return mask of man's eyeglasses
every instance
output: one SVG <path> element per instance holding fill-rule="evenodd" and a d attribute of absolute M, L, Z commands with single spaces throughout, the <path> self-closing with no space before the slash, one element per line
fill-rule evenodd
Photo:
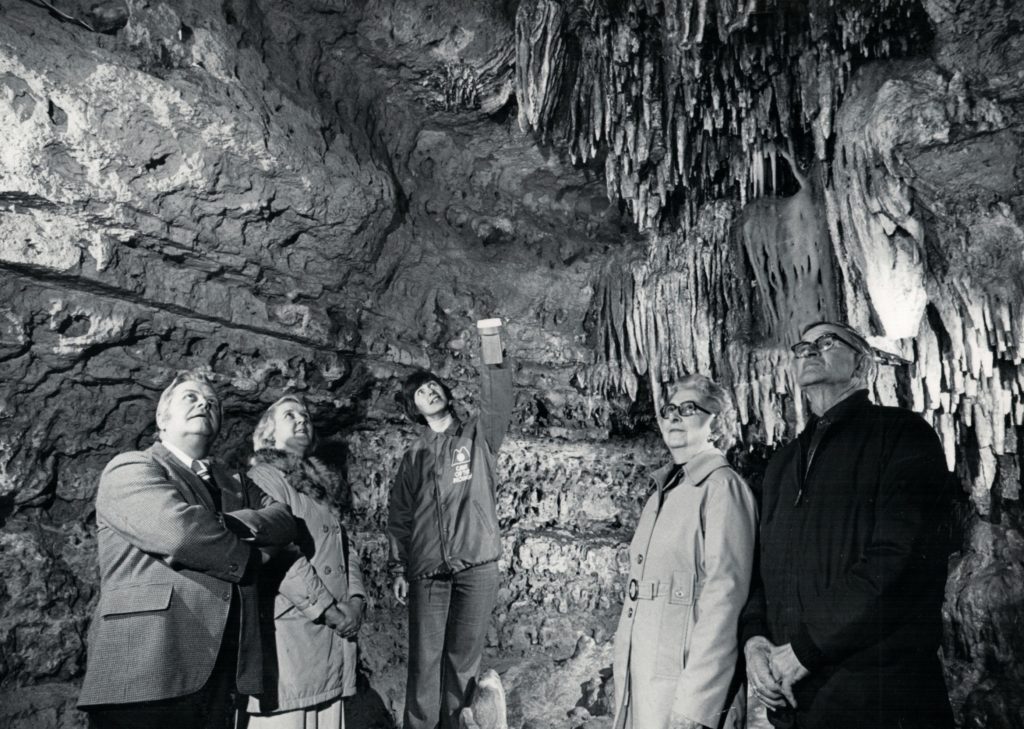
<path fill-rule="evenodd" d="M 663 405 L 660 410 L 660 414 L 662 419 L 666 420 L 673 416 L 684 417 L 689 417 L 701 412 L 708 414 L 713 414 L 712 412 L 702 407 L 694 401 L 685 401 L 678 403 L 668 403 Z"/>
<path fill-rule="evenodd" d="M 805 358 L 814 354 L 819 354 L 831 350 L 840 342 L 846 345 L 855 351 L 860 352 L 861 349 L 847 340 L 835 333 L 825 333 L 812 342 L 801 341 L 791 346 L 791 350 L 796 358 Z"/>

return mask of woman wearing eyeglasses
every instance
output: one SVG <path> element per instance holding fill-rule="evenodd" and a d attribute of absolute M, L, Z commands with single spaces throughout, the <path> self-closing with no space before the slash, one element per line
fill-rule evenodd
<path fill-rule="evenodd" d="M 616 634 L 614 662 L 616 729 L 695 729 L 745 726 L 745 700 L 742 669 L 738 665 L 738 617 L 747 597 L 751 578 L 758 510 L 751 489 L 729 465 L 723 453 L 732 443 L 734 418 L 726 391 L 703 375 L 690 375 L 667 386 L 656 416 L 662 436 L 673 461 L 653 474 L 655 490 L 643 510 L 629 549 L 629 574 L 625 601 Z"/>

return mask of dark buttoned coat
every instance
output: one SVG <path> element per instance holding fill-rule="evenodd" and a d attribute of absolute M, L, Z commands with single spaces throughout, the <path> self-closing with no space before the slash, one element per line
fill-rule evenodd
<path fill-rule="evenodd" d="M 203 481 L 159 443 L 146 450 L 124 453 L 114 458 L 101 474 L 96 503 L 101 593 L 89 632 L 87 670 L 79 700 L 80 707 L 159 700 L 186 695 L 200 689 L 210 677 L 222 640 L 234 591 L 240 607 L 240 624 L 237 683 L 241 693 L 258 693 L 261 687 L 261 654 L 256 587 L 249 564 L 253 548 L 226 528 Z M 272 502 L 255 486 L 239 481 L 214 464 L 210 471 L 220 492 L 223 512 L 230 512 L 253 531 L 256 546 L 287 543 L 294 538 L 294 522 L 286 506 Z"/>
<path fill-rule="evenodd" d="M 775 726 L 792 726 L 794 719 L 802 729 L 944 729 L 954 726 L 938 654 L 942 631 L 941 611 L 949 546 L 952 488 L 943 448 L 933 429 L 917 413 L 872 404 L 865 389 L 839 402 L 820 418 L 812 418 L 803 433 L 773 456 L 765 471 L 760 529 L 760 562 L 749 602 L 741 617 L 741 640 L 763 635 L 776 645 L 790 643 L 797 658 L 811 673 L 793 686 L 798 707 L 768 714 Z"/>

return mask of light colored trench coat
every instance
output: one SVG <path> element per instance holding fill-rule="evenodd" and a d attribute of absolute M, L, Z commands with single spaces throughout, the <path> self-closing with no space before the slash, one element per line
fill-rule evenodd
<path fill-rule="evenodd" d="M 644 508 L 629 549 L 630 564 L 628 588 L 615 639 L 614 658 L 616 725 L 637 729 L 660 729 L 669 726 L 670 717 L 686 718 L 710 727 L 743 725 L 744 697 L 736 688 L 738 657 L 737 618 L 749 594 L 757 521 L 757 507 L 753 493 L 718 450 L 708 450 L 691 459 L 675 487 L 668 490 L 659 509 L 671 464 L 654 473 L 657 489 Z M 735 691 L 738 700 L 727 706 Z"/>
<path fill-rule="evenodd" d="M 250 700 L 249 712 L 280 712 L 313 707 L 339 697 L 352 696 L 356 689 L 356 643 L 354 639 L 343 638 L 326 625 L 317 621 L 333 601 L 343 602 L 353 595 L 365 595 L 357 547 L 350 543 L 347 574 L 345 564 L 343 527 L 331 511 L 323 504 L 291 487 L 282 471 L 270 465 L 260 464 L 249 470 L 249 477 L 273 499 L 288 506 L 313 547 L 311 555 L 297 557 L 280 579 L 272 605 L 273 622 L 263 626 L 274 634 L 269 641 L 266 635 L 264 695 Z"/>

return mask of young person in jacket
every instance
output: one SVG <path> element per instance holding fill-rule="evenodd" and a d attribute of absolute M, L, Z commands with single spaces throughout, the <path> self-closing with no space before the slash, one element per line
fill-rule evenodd
<path fill-rule="evenodd" d="M 768 708 L 773 726 L 809 729 L 945 729 L 952 726 L 952 716 L 938 656 L 951 509 L 951 483 L 940 441 L 930 426 L 916 413 L 870 403 L 866 388 L 874 371 L 875 351 L 858 332 L 840 323 L 820 322 L 807 327 L 793 350 L 796 379 L 814 414 L 803 431 L 770 460 L 763 480 L 759 572 L 741 623 L 750 684 Z"/>
<path fill-rule="evenodd" d="M 745 726 L 745 696 L 737 636 L 738 616 L 747 598 L 753 565 L 757 510 L 754 493 L 728 463 L 723 453 L 733 441 L 732 415 L 727 392 L 705 376 L 691 375 L 668 385 L 657 415 L 662 436 L 673 461 L 653 474 L 655 489 L 643 510 L 630 546 L 629 582 L 614 644 L 615 729 L 694 729 Z"/>
<path fill-rule="evenodd" d="M 257 694 L 263 686 L 256 575 L 261 558 L 258 546 L 288 544 L 295 536 L 294 522 L 286 506 L 274 503 L 250 483 L 234 478 L 208 457 L 222 421 L 221 404 L 206 373 L 188 370 L 179 372 L 160 397 L 156 413 L 160 441 L 144 451 L 132 451 L 116 456 L 102 472 L 95 501 L 101 590 L 88 638 L 88 663 L 78 705 L 89 713 L 89 726 L 98 729 L 153 727 L 195 727 L 199 729 L 226 729 L 234 726 L 234 694 Z"/>
<path fill-rule="evenodd" d="M 248 729 L 344 729 L 344 698 L 356 693 L 356 634 L 362 622 L 365 598 L 358 551 L 348 540 L 341 518 L 346 505 L 337 476 L 310 454 L 317 444 L 310 416 L 301 397 L 287 394 L 271 405 L 259 420 L 253 435 L 254 452 L 248 477 L 272 499 L 288 506 L 296 520 L 298 534 L 295 544 L 271 557 L 261 573 L 261 598 L 264 604 L 265 654 L 264 693 L 250 700 Z"/>
<path fill-rule="evenodd" d="M 425 427 L 403 456 L 391 488 L 388 527 L 393 589 L 397 601 L 409 604 L 409 662 L 404 717 L 404 729 L 457 728 L 459 712 L 470 698 L 471 684 L 478 673 L 486 634 L 499 587 L 498 559 L 502 550 L 496 510 L 496 457 L 509 424 L 513 405 L 511 364 L 507 360 L 499 365 L 481 364 L 481 385 L 478 417 L 462 422 L 455 411 L 450 390 L 436 375 L 420 370 L 406 378 L 401 393 L 408 418 Z"/>

